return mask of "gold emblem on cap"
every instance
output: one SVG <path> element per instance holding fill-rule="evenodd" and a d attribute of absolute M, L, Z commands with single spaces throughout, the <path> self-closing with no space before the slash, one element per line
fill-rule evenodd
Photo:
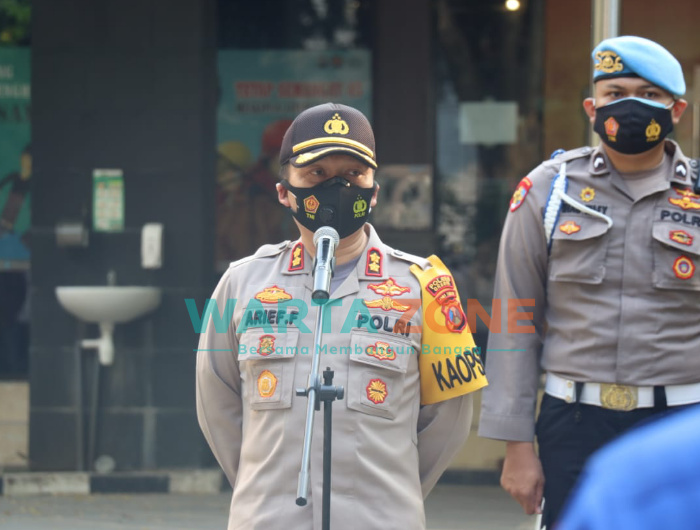
<path fill-rule="evenodd" d="M 658 141 L 661 131 L 661 127 L 653 118 L 650 123 L 647 127 L 645 132 L 647 140 L 647 142 L 653 142 Z"/>
<path fill-rule="evenodd" d="M 624 68 L 621 58 L 615 52 L 609 51 L 601 51 L 596 53 L 596 60 L 595 69 L 608 74 L 622 71 Z"/>
<path fill-rule="evenodd" d="M 336 113 L 332 118 L 325 123 L 324 127 L 324 131 L 328 134 L 336 134 L 345 135 L 349 133 L 349 127 L 347 123 L 342 119 L 340 115 Z"/>

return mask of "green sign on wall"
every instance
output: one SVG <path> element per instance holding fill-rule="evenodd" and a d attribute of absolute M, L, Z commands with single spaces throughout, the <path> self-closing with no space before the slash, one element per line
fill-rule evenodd
<path fill-rule="evenodd" d="M 93 174 L 93 231 L 98 232 L 109 232 L 122 231 L 124 227 L 124 192 L 123 171 L 119 169 L 94 169 Z"/>

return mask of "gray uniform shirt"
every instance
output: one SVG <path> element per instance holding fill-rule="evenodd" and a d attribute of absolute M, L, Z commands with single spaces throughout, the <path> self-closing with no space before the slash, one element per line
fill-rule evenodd
<path fill-rule="evenodd" d="M 648 180 L 648 188 L 636 199 L 630 195 L 622 176 L 614 169 L 602 149 L 581 148 L 563 154 L 537 167 L 520 186 L 526 197 L 511 205 L 501 237 L 494 296 L 505 307 L 507 299 L 527 299 L 521 311 L 531 312 L 535 333 L 507 333 L 506 310 L 501 333 L 490 333 L 486 363 L 489 386 L 484 390 L 479 432 L 480 436 L 513 441 L 533 441 L 535 403 L 541 369 L 575 381 L 643 385 L 686 384 L 700 382 L 700 273 L 694 269 L 700 264 L 700 197 L 693 195 L 690 163 L 673 141 L 665 142 L 667 162 L 658 167 L 662 178 Z M 563 203 L 556 223 L 549 256 L 543 224 L 543 213 L 549 197 L 552 181 L 563 161 L 567 161 L 568 196 L 612 218 L 613 224 Z M 528 319 L 521 315 L 518 325 L 525 326 Z"/>
<path fill-rule="evenodd" d="M 306 417 L 307 398 L 295 396 L 294 388 L 305 387 L 311 366 L 317 307 L 311 305 L 312 262 L 298 242 L 264 246 L 253 256 L 232 264 L 212 295 L 222 313 L 228 299 L 238 301 L 224 322 L 231 325 L 217 332 L 213 318 L 200 338 L 197 362 L 197 414 L 203 433 L 233 488 L 228 529 L 299 530 L 321 529 L 323 413 L 316 415 L 312 450 L 309 504 L 302 508 L 295 504 Z M 420 377 L 417 354 L 421 351 L 421 333 L 393 332 L 394 324 L 404 313 L 388 306 L 369 309 L 372 318 L 362 328 L 357 325 L 358 305 L 383 298 L 375 290 L 390 279 L 397 285 L 411 290 L 391 297 L 397 303 L 420 297 L 420 283 L 409 270 L 410 264 L 426 265 L 426 260 L 409 256 L 384 245 L 368 224 L 369 241 L 354 269 L 331 296 L 342 304 L 331 308 L 320 368 L 331 367 L 335 372 L 334 384 L 345 387 L 345 398 L 333 404 L 332 529 L 425 529 L 423 500 L 469 435 L 472 410 L 471 394 L 430 405 L 420 407 Z M 420 308 L 410 319 L 412 325 L 421 328 Z M 283 311 L 278 300 L 290 303 Z M 295 307 L 296 300 L 309 309 Z"/>

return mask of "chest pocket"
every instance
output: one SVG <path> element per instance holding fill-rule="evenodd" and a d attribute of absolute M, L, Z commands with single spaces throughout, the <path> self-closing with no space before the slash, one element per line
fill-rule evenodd
<path fill-rule="evenodd" d="M 241 335 L 238 356 L 245 400 L 253 410 L 285 409 L 291 407 L 294 388 L 294 381 L 295 359 L 297 353 L 298 329 L 288 329 L 286 333 L 266 333 L 259 330 L 251 329 Z"/>
<path fill-rule="evenodd" d="M 700 262 L 700 229 L 679 224 L 655 220 L 652 231 L 653 239 L 653 271 L 652 282 L 655 288 L 700 291 L 700 273 L 696 270 Z"/>
<path fill-rule="evenodd" d="M 414 351 L 410 340 L 379 333 L 372 333 L 361 330 L 352 330 L 350 361 L 348 368 L 347 408 L 371 415 L 392 419 L 396 417 L 401 401 L 406 373 Z"/>
<path fill-rule="evenodd" d="M 562 215 L 558 221 L 552 237 L 552 246 L 549 261 L 549 281 L 572 282 L 591 284 L 600 284 L 605 276 L 605 262 L 609 240 L 607 236 L 610 228 L 604 220 L 585 215 Z"/>

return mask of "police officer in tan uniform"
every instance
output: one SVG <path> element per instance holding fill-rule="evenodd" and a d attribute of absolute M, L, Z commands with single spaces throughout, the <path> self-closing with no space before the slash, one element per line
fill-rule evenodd
<path fill-rule="evenodd" d="M 700 197 L 694 184 L 693 165 L 676 143 L 666 138 L 685 110 L 683 72 L 677 60 L 659 44 L 639 37 L 627 36 L 603 40 L 593 51 L 595 94 L 582 104 L 603 144 L 597 148 L 586 147 L 562 153 L 538 167 L 521 181 L 512 199 L 501 239 L 494 299 L 521 299 L 530 314 L 533 333 L 492 333 L 489 339 L 486 362 L 490 385 L 484 392 L 479 435 L 507 441 L 501 484 L 529 513 L 539 512 L 544 491 L 543 524 L 551 528 L 587 457 L 602 445 L 639 422 L 672 409 L 700 401 L 700 271 Z M 541 371 L 546 373 L 545 392 L 537 425 L 534 416 Z M 539 449 L 539 459 L 532 444 L 536 433 Z"/>
<path fill-rule="evenodd" d="M 306 416 L 306 398 L 295 395 L 295 388 L 306 387 L 314 346 L 314 328 L 318 307 L 311 302 L 315 231 L 321 226 L 335 227 L 340 237 L 321 351 L 321 367 L 335 370 L 334 384 L 345 387 L 345 399 L 334 402 L 331 513 L 332 529 L 425 529 L 423 501 L 469 434 L 472 411 L 472 392 L 487 384 L 451 275 L 438 259 L 411 256 L 384 245 L 366 217 L 377 202 L 376 161 L 373 131 L 364 115 L 351 107 L 328 103 L 301 112 L 286 133 L 280 155 L 283 179 L 277 186 L 279 202 L 290 209 L 301 234 L 297 241 L 263 246 L 254 255 L 231 264 L 211 297 L 216 303 L 209 322 L 203 322 L 197 361 L 197 410 L 201 429 L 233 488 L 228 529 L 316 529 L 321 527 L 323 420 L 319 417 L 314 425 L 309 503 L 302 508 L 295 504 Z"/>

